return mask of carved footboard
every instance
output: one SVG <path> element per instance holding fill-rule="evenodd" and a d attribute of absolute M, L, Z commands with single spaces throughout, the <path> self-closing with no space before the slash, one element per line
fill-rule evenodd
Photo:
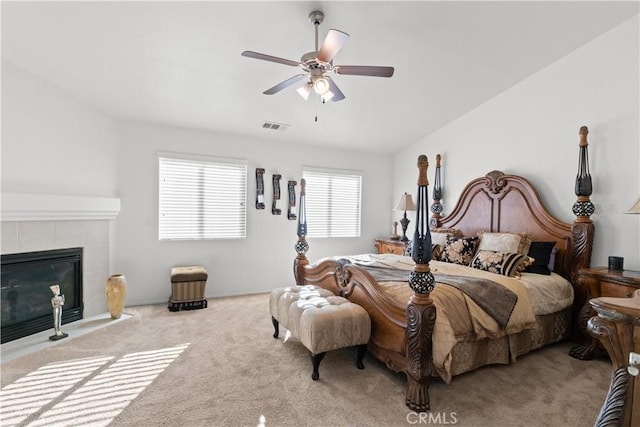
<path fill-rule="evenodd" d="M 406 305 L 399 303 L 384 292 L 375 280 L 368 272 L 357 267 L 333 260 L 326 260 L 312 267 L 306 267 L 304 271 L 304 284 L 311 284 L 325 288 L 365 308 L 369 314 L 372 324 L 372 333 L 368 350 L 378 359 L 383 362 L 391 369 L 397 372 L 406 372 L 405 342 L 406 318 Z"/>

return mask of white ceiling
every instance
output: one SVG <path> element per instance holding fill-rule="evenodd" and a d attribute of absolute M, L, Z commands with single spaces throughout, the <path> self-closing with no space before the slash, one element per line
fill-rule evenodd
<path fill-rule="evenodd" d="M 294 143 L 342 147 L 355 150 L 392 153 L 434 131 L 638 13 L 638 2 L 439 1 L 307 2 L 298 1 L 94 2 L 2 2 L 2 57 L 113 116 L 126 119 L 223 132 Z M 323 105 L 314 97 L 305 102 L 292 87 L 270 97 L 261 92 L 299 72 L 295 67 L 240 56 L 242 51 L 251 50 L 297 61 L 304 53 L 314 50 L 314 26 L 307 20 L 310 11 L 323 10 L 326 19 L 320 27 L 320 44 L 331 27 L 349 33 L 351 38 L 334 59 L 334 64 L 395 66 L 395 76 L 388 78 L 337 75 L 334 79 L 347 99 Z M 264 121 L 290 124 L 286 132 L 262 129 Z M 595 57 L 586 67 L 598 65 Z"/>

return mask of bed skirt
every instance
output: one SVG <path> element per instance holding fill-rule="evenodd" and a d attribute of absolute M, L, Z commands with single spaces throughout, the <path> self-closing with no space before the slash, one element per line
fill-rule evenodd
<path fill-rule="evenodd" d="M 471 371 L 485 365 L 494 364 L 507 364 L 515 361 L 517 357 L 549 344 L 560 341 L 568 337 L 570 330 L 572 309 L 569 307 L 562 311 L 546 315 L 536 316 L 536 327 L 525 331 L 498 339 L 484 339 L 476 341 L 466 341 L 460 342 L 452 349 L 452 359 L 451 372 L 453 376 Z M 440 376 L 435 372 L 432 376 Z"/>

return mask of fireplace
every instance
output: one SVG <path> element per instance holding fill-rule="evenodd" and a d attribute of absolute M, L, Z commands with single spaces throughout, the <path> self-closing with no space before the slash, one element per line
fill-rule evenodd
<path fill-rule="evenodd" d="M 83 248 L 72 248 L 43 251 L 1 255 L 1 343 L 7 342 L 49 329 L 53 330 L 53 311 L 51 303 L 52 292 L 49 287 L 55 284 L 60 286 L 61 293 L 66 298 L 63 308 L 62 325 L 82 319 L 83 315 L 82 278 L 82 268 Z"/>

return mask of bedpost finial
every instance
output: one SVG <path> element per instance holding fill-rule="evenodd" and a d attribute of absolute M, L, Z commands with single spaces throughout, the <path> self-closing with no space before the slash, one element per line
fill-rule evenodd
<path fill-rule="evenodd" d="M 588 132 L 588 127 L 586 126 L 582 126 L 579 131 L 580 139 L 579 147 L 580 145 L 580 147 L 587 146 L 588 146 L 587 138 Z"/>
<path fill-rule="evenodd" d="M 423 154 L 418 157 L 417 165 L 419 170 L 419 174 L 417 184 L 426 186 L 429 185 L 427 177 L 427 170 L 429 165 L 427 156 Z"/>
<path fill-rule="evenodd" d="M 592 180 L 589 172 L 588 153 L 588 145 L 587 140 L 588 128 L 583 125 L 580 129 L 579 160 L 578 165 L 578 171 L 575 182 L 575 193 L 578 199 L 574 204 L 572 210 L 576 217 L 576 222 L 583 223 L 591 222 L 590 217 L 595 211 L 595 208 L 589 197 L 592 193 Z"/>
<path fill-rule="evenodd" d="M 442 155 L 438 154 L 436 156 L 436 168 L 440 168 L 441 156 Z"/>

